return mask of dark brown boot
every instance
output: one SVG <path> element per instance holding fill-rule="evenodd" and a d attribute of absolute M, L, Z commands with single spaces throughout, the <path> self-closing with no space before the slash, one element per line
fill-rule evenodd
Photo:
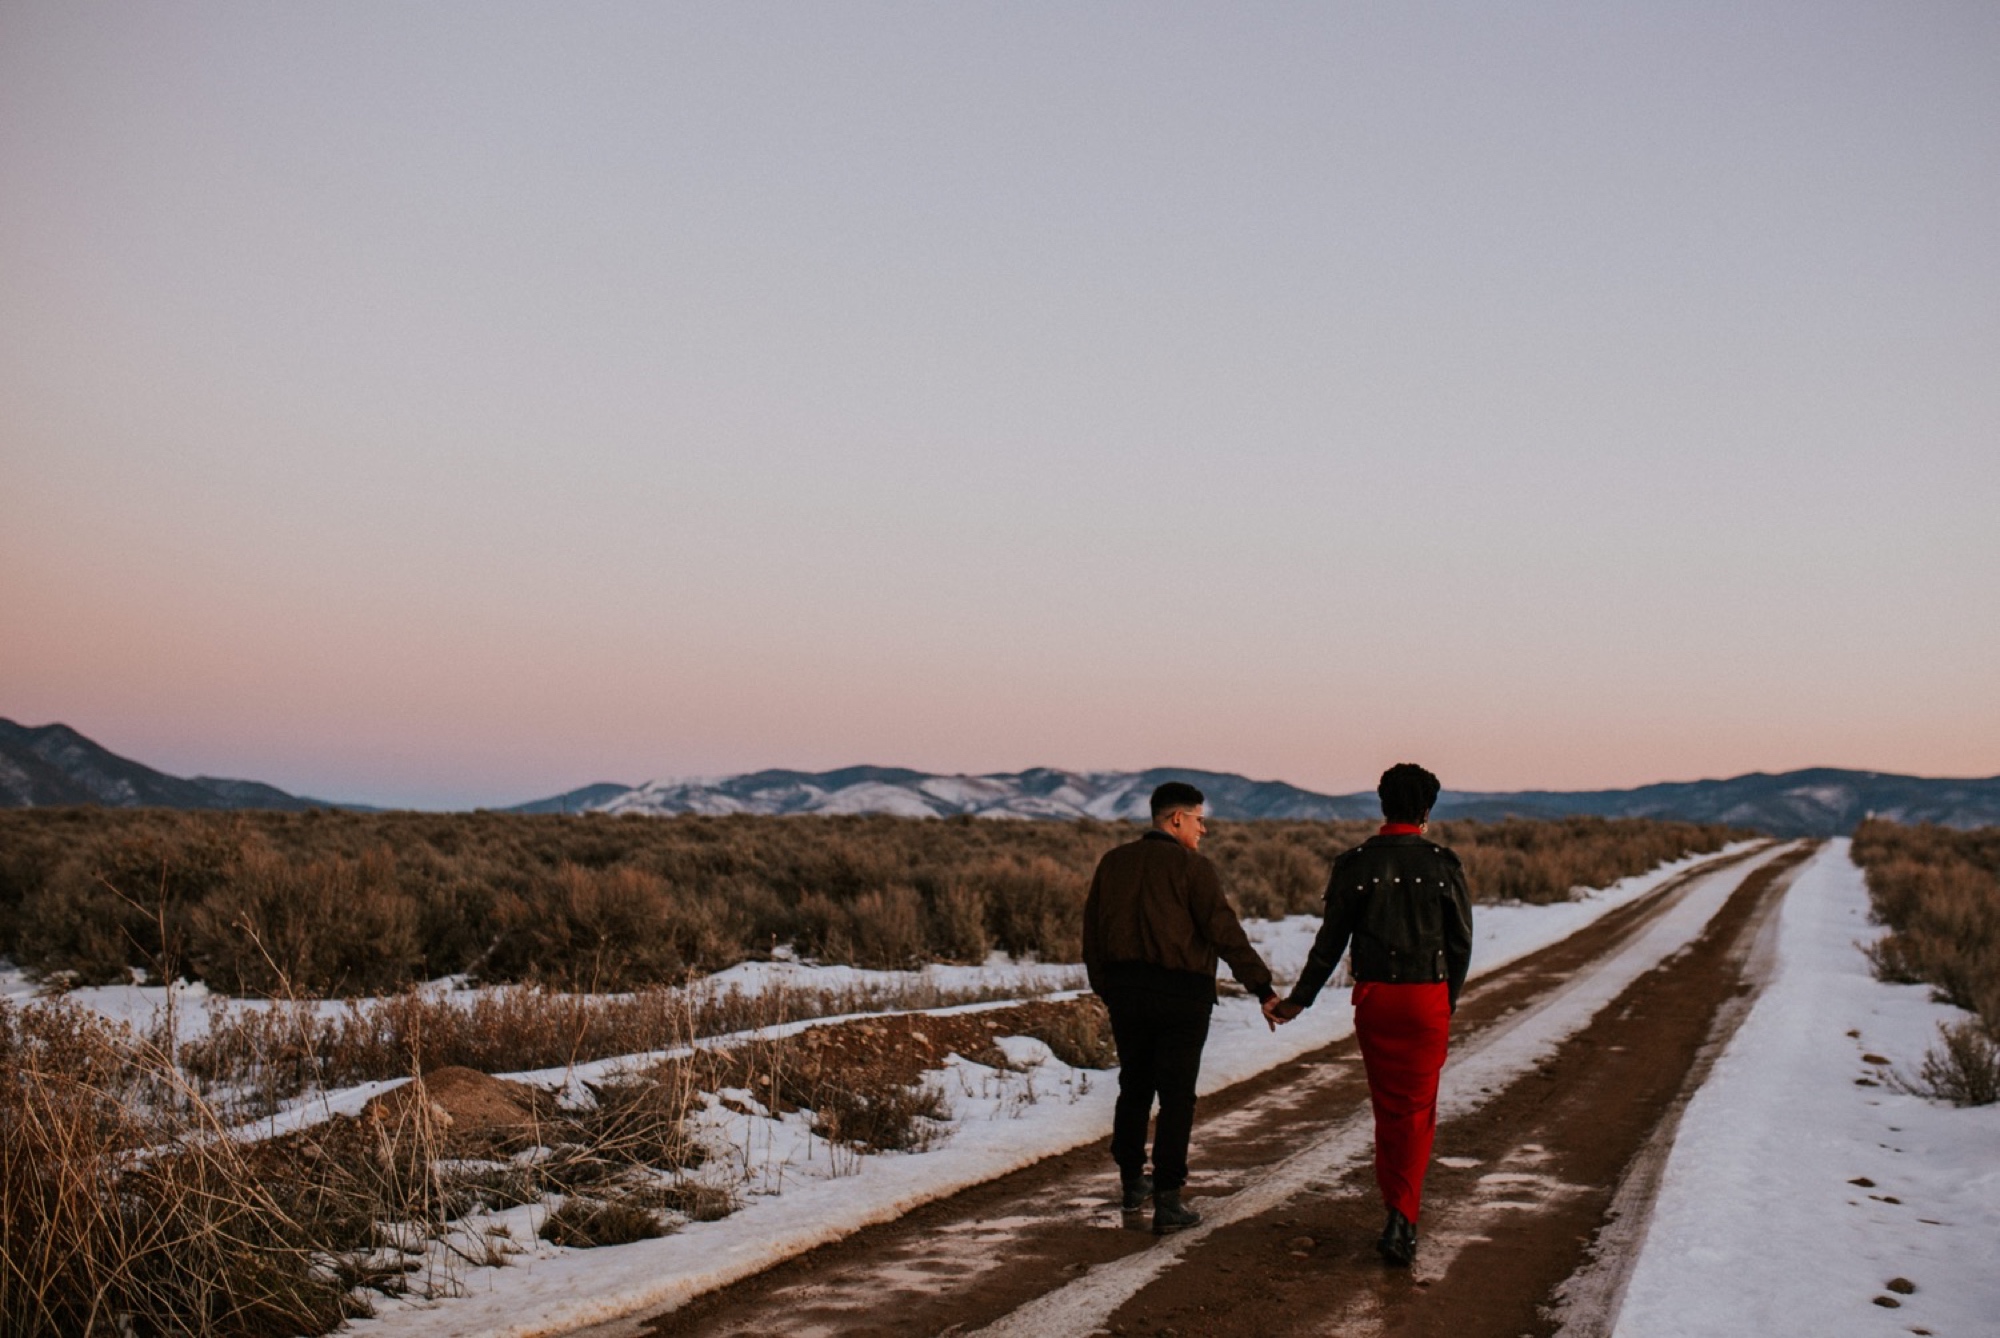
<path fill-rule="evenodd" d="M 1180 1200 L 1180 1190 L 1157 1190 L 1153 1196 L 1154 1210 L 1152 1230 L 1155 1235 L 1163 1235 L 1191 1228 L 1202 1220 L 1200 1214 L 1184 1206 Z"/>

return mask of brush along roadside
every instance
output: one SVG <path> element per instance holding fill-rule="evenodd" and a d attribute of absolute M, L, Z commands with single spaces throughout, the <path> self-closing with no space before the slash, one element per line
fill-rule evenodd
<path fill-rule="evenodd" d="M 1074 1068 L 1111 1063 L 1108 1018 L 1090 997 L 959 1010 L 856 1018 L 692 1049 L 631 1073 L 556 1093 L 457 1066 L 427 1071 L 349 1114 L 259 1140 L 233 1135 L 164 1054 L 127 1029 L 60 1001 L 0 1006 L 0 1255 L 0 1335 L 108 1331 L 233 1335 L 324 1333 L 386 1296 L 443 1297 L 464 1290 L 466 1273 L 539 1249 L 620 1244 L 730 1214 L 754 1178 L 748 1149 L 717 1144 L 718 1116 L 807 1129 L 838 1175 L 869 1154 L 922 1150 L 948 1134 L 949 1107 L 929 1077 L 954 1055 L 1003 1073 L 1017 1069 L 1006 1038 L 1033 1037 Z"/>
<path fill-rule="evenodd" d="M 1877 978 L 1889 983 L 1930 985 L 1933 998 L 1972 1015 L 1939 1027 L 1940 1039 L 1925 1056 L 1917 1078 L 1900 1082 L 1914 1092 L 1963 1106 L 2000 1102 L 2000 827 L 1960 831 L 1929 825 L 1909 826 L 1873 819 L 1860 824 L 1851 842 L 1851 857 L 1865 872 L 1874 917 L 1890 931 L 1864 948 Z"/>

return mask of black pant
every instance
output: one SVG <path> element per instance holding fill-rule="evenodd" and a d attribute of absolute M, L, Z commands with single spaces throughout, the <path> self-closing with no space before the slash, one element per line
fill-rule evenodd
<path fill-rule="evenodd" d="M 1141 991 L 1121 992 L 1105 997 L 1121 1065 L 1111 1152 L 1123 1175 L 1128 1178 L 1144 1173 L 1147 1125 L 1155 1095 L 1160 1103 L 1152 1154 L 1155 1190 L 1178 1190 L 1188 1178 L 1187 1162 L 1201 1055 L 1210 1023 L 1212 1004 Z"/>

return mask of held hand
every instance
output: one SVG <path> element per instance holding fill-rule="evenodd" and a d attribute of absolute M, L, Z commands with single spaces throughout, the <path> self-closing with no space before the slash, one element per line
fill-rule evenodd
<path fill-rule="evenodd" d="M 1277 1026 L 1295 1019 L 1303 1010 L 1297 1005 L 1284 1001 L 1274 995 L 1263 1003 L 1262 1009 L 1271 1030 L 1275 1031 Z"/>

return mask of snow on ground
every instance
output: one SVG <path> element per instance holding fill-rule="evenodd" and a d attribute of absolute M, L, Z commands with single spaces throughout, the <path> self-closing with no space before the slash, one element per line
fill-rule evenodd
<path fill-rule="evenodd" d="M 1023 997 L 1083 986 L 1084 974 L 1081 965 L 1015 961 L 996 951 L 983 965 L 936 964 L 909 971 L 878 970 L 839 965 L 822 965 L 799 962 L 781 948 L 776 960 L 740 963 L 705 978 L 701 985 L 724 992 L 734 987 L 747 995 L 758 995 L 781 989 L 792 991 L 879 991 L 883 993 L 914 987 L 929 987 L 941 991 L 1016 990 Z"/>
<path fill-rule="evenodd" d="M 741 1196 L 742 1210 L 717 1222 L 687 1223 L 671 1236 L 624 1246 L 579 1250 L 552 1247 L 534 1235 L 545 1208 L 533 1205 L 465 1223 L 461 1247 L 492 1231 L 513 1256 L 506 1268 L 452 1267 L 444 1290 L 465 1294 L 435 1301 L 381 1301 L 378 1316 L 352 1325 L 357 1336 L 542 1335 L 682 1300 L 931 1201 L 1108 1135 L 1116 1074 L 1071 1069 L 1030 1038 L 1006 1041 L 1020 1072 L 993 1069 L 959 1058 L 931 1077 L 952 1113 L 933 1148 L 920 1153 L 861 1156 L 812 1135 L 802 1115 L 768 1118 L 747 1092 L 728 1094 L 741 1111 L 714 1101 L 700 1117 L 712 1156 L 698 1176 Z M 1351 1009 L 1320 1006 L 1273 1035 L 1250 997 L 1231 991 L 1215 1011 L 1199 1088 L 1209 1094 L 1351 1034 Z M 1690 857 L 1554 906 L 1482 905 L 1475 908 L 1474 979 L 1559 940 L 1656 887 L 1702 857 Z M 845 989 L 921 981 L 952 989 L 992 984 L 1032 993 L 1081 984 L 1079 967 L 995 961 L 979 967 L 931 967 L 901 974 L 782 961 L 743 964 L 710 978 L 716 987 Z M 1298 976 L 1318 926 L 1316 915 L 1246 923 L 1246 930 L 1282 984 Z M 166 997 L 165 989 L 121 986 L 74 990 L 68 997 L 143 1027 Z M 301 1102 L 292 1120 L 354 1109 L 392 1084 L 374 1084 Z M 561 1088 L 655 1057 L 625 1056 L 568 1071 L 505 1075 Z M 199 986 L 181 988 L 184 1037 L 204 1023 Z M 0 972 L 0 995 L 19 998 L 34 992 L 18 971 Z M 767 1035 L 841 1020 L 821 1019 L 788 1025 Z"/>
<path fill-rule="evenodd" d="M 1017 997 L 1035 997 L 1083 987 L 1085 980 L 1081 965 L 1015 961 L 998 952 L 982 965 L 932 964 L 913 970 L 880 970 L 799 962 L 781 948 L 776 960 L 741 963 L 701 979 L 689 988 L 698 993 L 738 992 L 750 997 L 775 992 L 893 996 L 930 990 L 940 994 L 1005 991 Z M 207 1035 L 213 1010 L 229 1013 L 256 1012 L 274 1006 L 267 1000 L 216 995 L 199 982 L 178 981 L 172 988 L 137 984 L 76 987 L 62 996 L 143 1033 L 156 1022 L 171 996 L 177 1011 L 176 1034 L 184 1042 Z M 0 998 L 21 1006 L 43 995 L 43 989 L 23 970 L 0 958 Z M 468 1007 L 485 991 L 466 987 L 462 976 L 430 981 L 418 988 Z M 346 999 L 305 1000 L 322 1016 L 337 1016 L 350 1005 Z"/>
<path fill-rule="evenodd" d="M 66 992 L 64 998 L 88 1007 L 109 1018 L 142 1031 L 152 1023 L 171 997 L 189 1023 L 181 1028 L 182 1036 L 194 1035 L 196 1027 L 205 1031 L 204 1007 L 211 996 L 205 985 L 181 981 L 172 988 L 129 985 L 81 987 Z M 21 969 L 0 958 L 0 998 L 18 1006 L 28 1004 L 43 994 L 42 988 Z M 244 1001 L 244 1006 L 260 1006 L 254 1001 Z"/>
<path fill-rule="evenodd" d="M 1881 1085 L 1882 1067 L 1863 1056 L 1886 1058 L 1905 1077 L 1916 1074 L 1941 1022 L 1964 1019 L 1961 1011 L 1931 1002 L 1928 988 L 1875 981 L 1858 945 L 1876 939 L 1863 878 L 1837 840 L 1800 872 L 1779 913 L 1775 974 L 1685 1112 L 1615 1331 L 1619 1338 L 1756 1334 L 1993 1334 L 2000 1317 L 2000 1107 L 1958 1109 Z M 1899 1277 L 1916 1285 L 1906 1296 L 1886 1288 Z"/>
<path fill-rule="evenodd" d="M 717 1222 L 687 1224 L 671 1236 L 618 1247 L 566 1251 L 535 1239 L 529 1209 L 515 1209 L 506 1225 L 523 1252 L 506 1269 L 466 1269 L 458 1275 L 467 1295 L 438 1302 L 384 1302 L 377 1317 L 352 1325 L 357 1336 L 544 1335 L 689 1298 L 874 1223 L 892 1220 L 920 1205 L 1109 1135 L 1116 1074 L 1071 1070 L 1035 1040 L 1010 1041 L 1016 1061 L 1033 1061 L 1024 1073 L 1006 1073 L 959 1059 L 935 1079 L 953 1114 L 942 1141 L 927 1152 L 858 1157 L 812 1136 L 799 1115 L 773 1121 L 711 1107 L 706 1116 L 718 1155 L 702 1173 L 735 1185 L 745 1201 L 742 1210 Z M 1350 1008 L 1317 1007 L 1274 1035 L 1248 996 L 1231 994 L 1216 1008 L 1199 1088 L 1209 1094 L 1352 1033 Z M 1475 907 L 1474 978 L 1550 944 L 1654 888 L 1696 860 L 1693 856 L 1559 905 Z M 1245 926 L 1282 982 L 1297 976 L 1318 926 L 1317 917 L 1297 916 Z"/>

